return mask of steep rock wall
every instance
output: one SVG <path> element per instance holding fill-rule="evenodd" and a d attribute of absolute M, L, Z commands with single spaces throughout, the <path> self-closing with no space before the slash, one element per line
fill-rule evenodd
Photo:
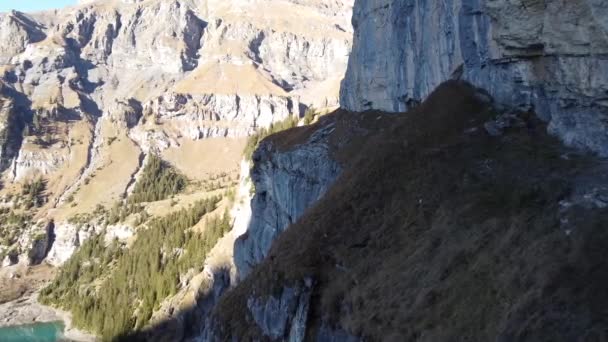
<path fill-rule="evenodd" d="M 247 230 L 235 243 L 234 259 L 238 274 L 241 279 L 247 276 L 253 267 L 265 258 L 275 238 L 294 222 L 315 202 L 325 193 L 339 174 L 341 169 L 338 163 L 331 156 L 327 138 L 334 129 L 333 125 L 327 125 L 313 134 L 306 143 L 286 151 L 280 151 L 274 146 L 272 141 L 264 141 L 252 157 L 254 165 L 251 171 L 251 176 L 255 191 L 251 204 L 252 215 Z"/>
<path fill-rule="evenodd" d="M 45 35 L 42 31 L 41 26 L 27 16 L 21 13 L 13 11 L 14 12 L 8 13 L 0 14 L 0 64 L 7 64 L 13 56 L 24 51 L 28 44 L 39 41 L 45 38 Z"/>
<path fill-rule="evenodd" d="M 267 127 L 274 122 L 283 120 L 292 115 L 299 116 L 303 114 L 300 110 L 298 98 L 269 94 L 263 95 L 247 94 L 243 95 L 235 94 L 188 94 L 170 93 L 152 100 L 144 104 L 144 114 L 153 115 L 159 123 L 167 124 L 181 133 L 182 136 L 195 140 L 212 137 L 240 137 L 247 136 L 255 132 L 256 127 Z"/>
<path fill-rule="evenodd" d="M 463 78 L 489 91 L 499 103 L 535 112 L 550 124 L 548 129 L 570 145 L 589 149 L 608 157 L 608 56 L 608 5 L 602 0 L 548 0 L 544 1 L 468 0 L 432 1 L 416 0 L 368 0 L 355 2 L 353 21 L 355 29 L 354 45 L 346 76 L 342 85 L 340 98 L 342 107 L 354 111 L 376 109 L 393 112 L 401 112 L 418 102 L 440 83 L 450 78 Z"/>
<path fill-rule="evenodd" d="M 14 158 L 18 155 L 19 126 L 16 120 L 14 101 L 11 98 L 0 96 L 0 170 L 6 169 L 10 164 L 13 158 Z"/>

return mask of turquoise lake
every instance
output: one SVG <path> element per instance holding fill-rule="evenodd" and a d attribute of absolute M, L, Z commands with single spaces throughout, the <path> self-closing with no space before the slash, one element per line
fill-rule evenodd
<path fill-rule="evenodd" d="M 0 327 L 0 341 L 5 342 L 50 342 L 61 341 L 63 336 L 64 326 L 63 322 L 53 322 L 49 323 L 37 323 L 33 324 L 7 327 Z"/>

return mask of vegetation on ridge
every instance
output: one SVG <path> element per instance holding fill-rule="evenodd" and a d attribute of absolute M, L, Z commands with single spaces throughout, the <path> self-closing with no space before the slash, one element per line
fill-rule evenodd
<path fill-rule="evenodd" d="M 23 186 L 22 191 L 22 196 L 24 197 L 26 209 L 29 209 L 33 207 L 40 207 L 44 204 L 45 198 L 42 196 L 46 188 L 46 181 L 41 178 L 37 178 L 37 179 L 26 182 Z"/>
<path fill-rule="evenodd" d="M 608 294 L 603 288 L 608 278 L 608 260 L 606 256 L 608 208 L 594 209 L 572 202 L 570 195 L 578 176 L 597 166 L 592 160 L 572 154 L 555 139 L 546 134 L 546 126 L 528 113 L 520 113 L 523 125 L 507 129 L 503 136 L 493 137 L 484 132 L 483 125 L 493 115 L 492 108 L 479 101 L 472 87 L 459 82 L 450 82 L 441 86 L 423 104 L 405 115 L 395 115 L 389 120 L 377 112 L 360 114 L 340 112 L 333 114 L 333 121 L 354 120 L 369 114 L 387 123 L 372 135 L 364 136 L 365 145 L 344 162 L 344 172 L 324 197 L 274 242 L 267 258 L 251 275 L 220 300 L 215 312 L 221 329 L 242 341 L 261 338 L 247 305 L 252 296 L 274 295 L 284 286 L 292 287 L 309 277 L 314 280 L 309 316 L 307 336 L 317 336 L 315 330 L 323 325 L 340 328 L 369 341 L 445 341 L 457 338 L 472 341 L 506 340 L 521 341 L 567 341 L 580 339 L 600 340 L 608 325 L 605 310 Z M 341 135 L 345 130 L 337 126 L 331 139 L 344 142 L 343 150 L 353 148 Z"/>
<path fill-rule="evenodd" d="M 290 116 L 282 121 L 276 122 L 271 124 L 269 128 L 261 128 L 254 134 L 249 137 L 243 153 L 245 158 L 250 160 L 262 140 L 270 135 L 292 128 L 297 126 L 298 122 L 298 118 L 294 116 Z"/>
<path fill-rule="evenodd" d="M 210 199 L 199 201 L 189 207 L 160 218 L 153 219 L 138 231 L 137 238 L 128 249 L 116 240 L 107 245 L 103 233 L 86 241 L 61 269 L 59 274 L 49 286 L 41 291 L 40 298 L 41 302 L 68 310 L 72 313 L 75 326 L 100 334 L 104 340 L 109 341 L 146 325 L 154 312 L 163 300 L 177 292 L 180 285 L 180 275 L 186 274 L 189 269 L 202 270 L 206 256 L 221 237 L 230 230 L 230 220 L 227 212 L 220 218 L 208 218 L 203 234 L 189 230 L 207 214 L 214 210 L 221 198 L 215 197 Z"/>

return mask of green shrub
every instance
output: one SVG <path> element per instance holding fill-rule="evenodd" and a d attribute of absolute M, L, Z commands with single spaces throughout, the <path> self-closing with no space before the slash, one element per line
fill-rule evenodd
<path fill-rule="evenodd" d="M 41 207 L 44 203 L 44 198 L 43 194 L 46 188 L 46 182 L 42 178 L 38 178 L 32 181 L 26 182 L 23 186 L 22 190 L 22 194 L 24 197 L 26 209 L 29 209 L 35 207 Z"/>
<path fill-rule="evenodd" d="M 246 145 L 244 150 L 244 154 L 245 158 L 251 160 L 253 153 L 257 148 L 262 140 L 270 135 L 292 128 L 297 126 L 298 122 L 298 118 L 294 116 L 291 116 L 282 121 L 273 123 L 268 129 L 264 128 L 260 129 L 254 134 L 249 137 Z"/>

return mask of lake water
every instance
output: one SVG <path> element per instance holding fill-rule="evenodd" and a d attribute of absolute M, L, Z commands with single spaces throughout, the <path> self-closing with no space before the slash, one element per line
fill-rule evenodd
<path fill-rule="evenodd" d="M 0 327 L 0 341 L 5 342 L 52 342 L 61 341 L 63 336 L 64 326 L 63 322 L 53 322 L 49 323 L 38 323 L 26 325 L 5 327 Z"/>

